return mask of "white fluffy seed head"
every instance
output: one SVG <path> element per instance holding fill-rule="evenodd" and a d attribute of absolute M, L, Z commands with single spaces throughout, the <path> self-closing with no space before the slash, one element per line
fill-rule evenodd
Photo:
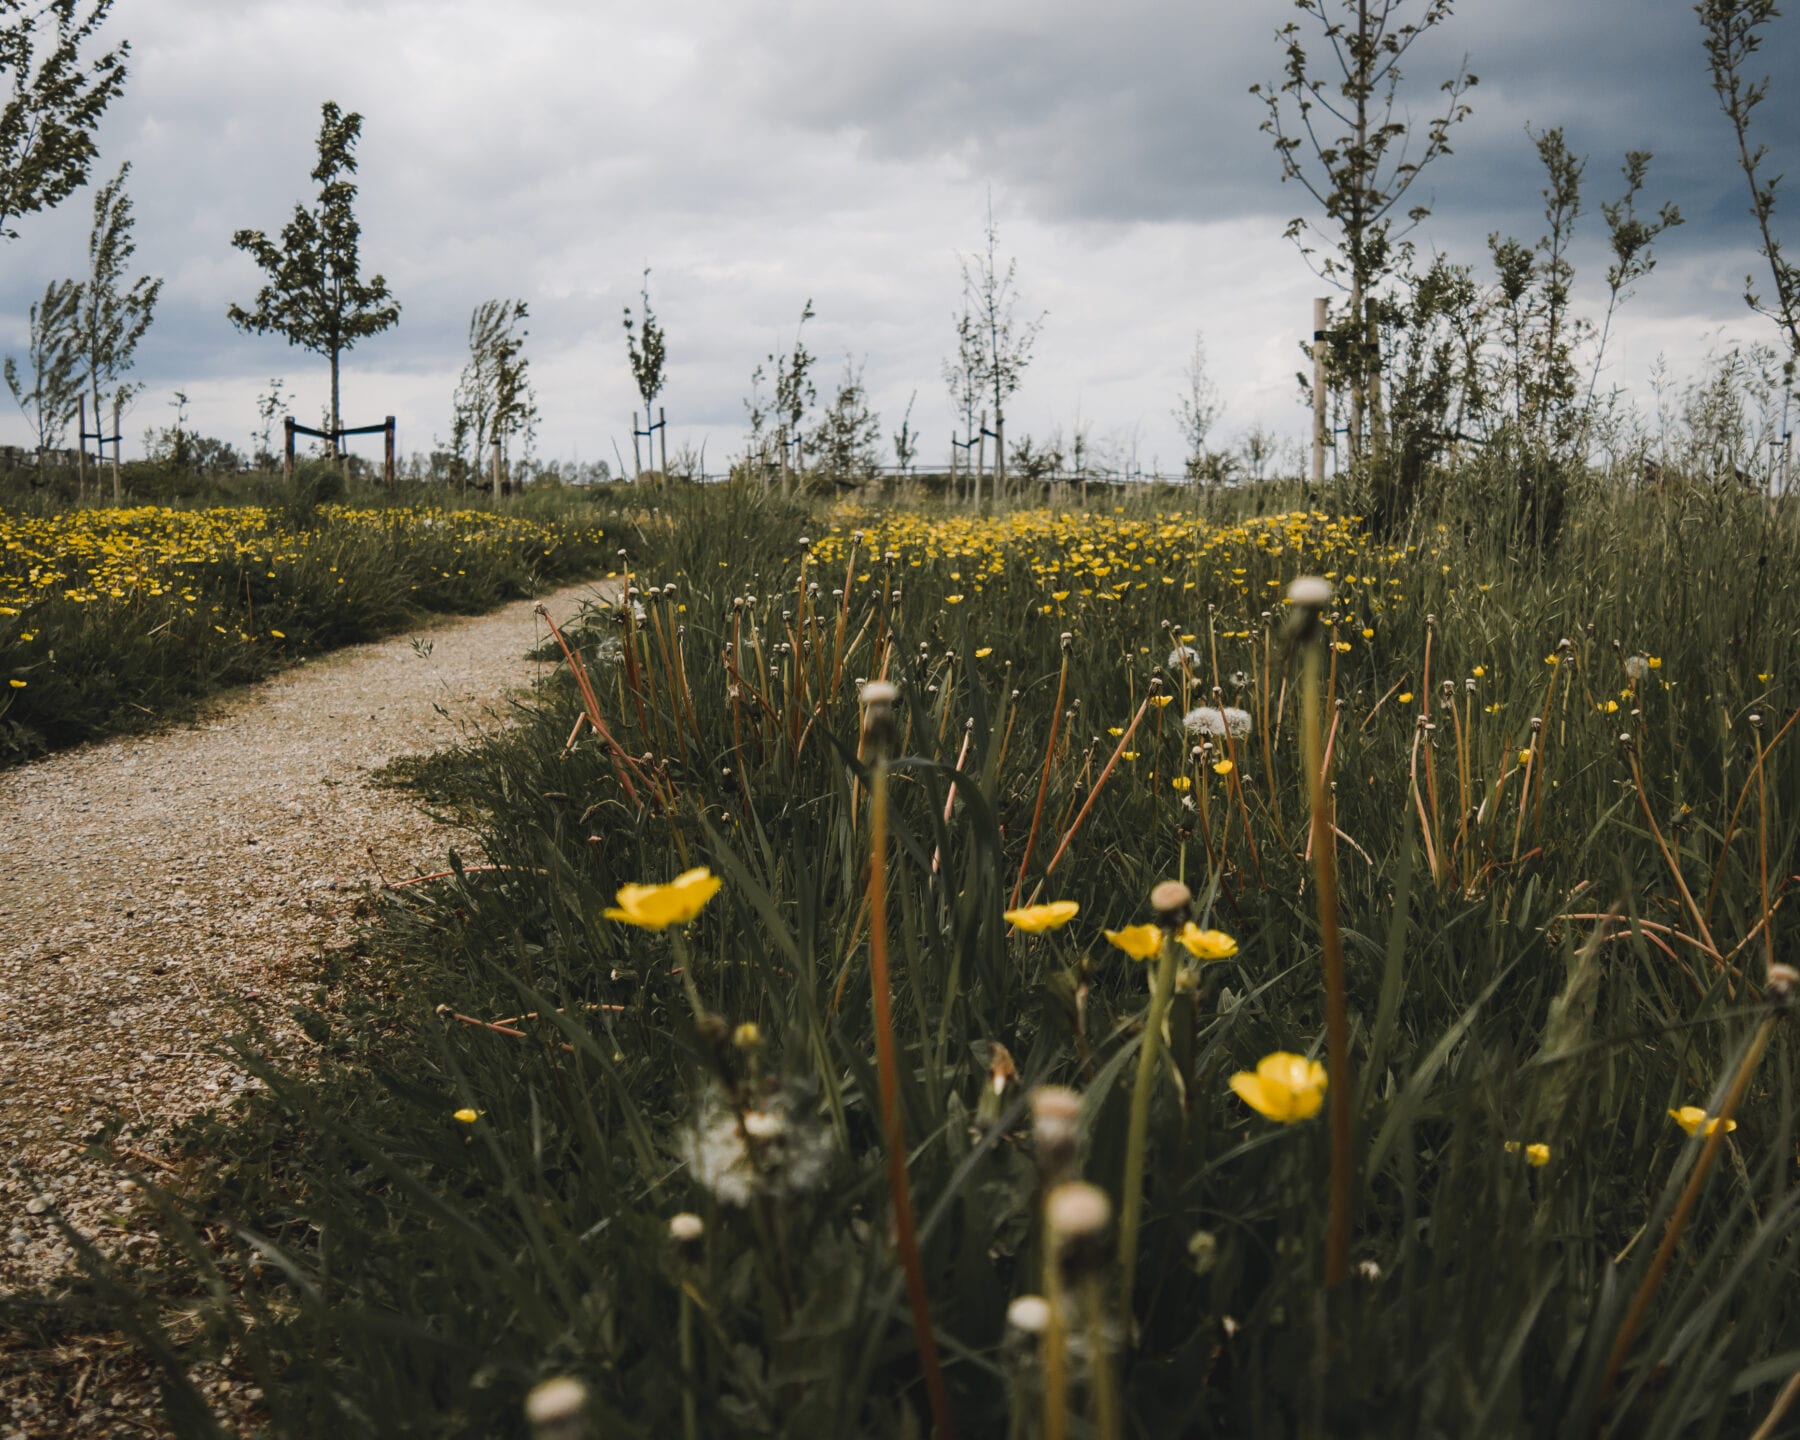
<path fill-rule="evenodd" d="M 1333 592 L 1330 582 L 1322 577 L 1309 575 L 1299 577 L 1288 587 L 1287 598 L 1293 605 L 1319 610 L 1326 608 L 1332 602 Z"/>
<path fill-rule="evenodd" d="M 1050 1230 L 1060 1237 L 1071 1239 L 1091 1238 L 1103 1233 L 1111 1221 L 1111 1202 L 1105 1192 L 1095 1185 L 1080 1181 L 1071 1181 L 1058 1185 L 1046 1199 L 1046 1217 Z"/>
<path fill-rule="evenodd" d="M 1007 1318 L 1009 1326 L 1025 1334 L 1036 1336 L 1045 1333 L 1049 1327 L 1051 1311 L 1048 1301 L 1040 1295 L 1024 1295 L 1016 1298 L 1008 1305 Z"/>
<path fill-rule="evenodd" d="M 528 1393 L 525 1404 L 527 1419 L 534 1429 L 552 1434 L 573 1434 L 566 1427 L 581 1417 L 587 1408 L 588 1388 L 579 1380 L 572 1377 L 558 1377 L 539 1383 Z"/>
<path fill-rule="evenodd" d="M 700 1216 L 690 1212 L 681 1212 L 670 1219 L 668 1229 L 671 1240 L 679 1244 L 692 1244 L 698 1242 L 704 1235 L 704 1223 Z"/>

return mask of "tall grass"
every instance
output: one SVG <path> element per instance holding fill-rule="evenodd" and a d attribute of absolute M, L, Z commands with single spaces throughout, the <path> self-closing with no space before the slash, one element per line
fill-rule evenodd
<path fill-rule="evenodd" d="M 322 976 L 316 1071 L 286 1074 L 237 1042 L 267 1086 L 242 1114 L 208 1116 L 185 1129 L 190 1182 L 162 1190 L 163 1271 L 88 1279 L 162 1352 L 182 1433 L 210 1434 L 155 1310 L 197 1312 L 265 1393 L 272 1434 L 518 1435 L 530 1385 L 559 1372 L 587 1381 L 597 1435 L 671 1435 L 692 1406 L 704 1435 L 924 1435 L 930 1408 L 893 1235 L 869 960 L 870 763 L 859 754 L 858 683 L 882 677 L 899 686 L 883 881 L 899 1108 L 925 1294 L 955 1425 L 962 1434 L 1694 1435 L 1746 1431 L 1800 1366 L 1794 1036 L 1767 971 L 1784 954 L 1800 780 L 1786 667 L 1800 617 L 1793 518 L 1741 497 L 1585 499 L 1548 553 L 1514 550 L 1452 519 L 1381 541 L 1347 518 L 1118 511 L 968 518 L 807 512 L 724 492 L 673 496 L 623 529 L 632 591 L 565 632 L 590 689 L 552 688 L 517 729 L 433 772 L 479 806 L 489 867 L 396 891 L 379 927 L 380 985 Z M 1079 1174 L 1122 1202 L 1129 1114 L 1154 965 L 1127 959 L 1101 932 L 1150 921 L 1153 885 L 1185 879 L 1201 923 L 1236 937 L 1237 955 L 1178 975 L 1156 1047 L 1128 1276 L 1103 1241 L 1075 1261 L 1041 1219 L 1051 1171 L 1030 1141 L 1026 1095 L 1053 1081 L 1081 1092 Z M 1327 1010 L 1298 697 L 1306 644 L 1316 647 L 1348 1026 L 1351 1180 L 1347 1283 L 1327 1288 L 1331 1132 L 1325 1116 L 1282 1125 L 1249 1111 L 1226 1081 L 1276 1050 L 1323 1057 Z M 686 931 L 648 932 L 607 918 L 616 889 L 705 865 L 724 885 Z M 1329 574 L 1337 597 L 1314 638 L 1284 645 L 1280 595 L 1301 573 Z M 1080 902 L 1074 923 L 1033 937 L 1002 922 L 1032 835 L 1023 894 Z M 1048 1276 L 1071 1309 L 1039 1338 L 1006 1318 Z M 1181 716 L 1223 702 L 1251 712 L 1254 730 L 1202 742 Z M 1735 1130 L 1687 1135 L 1668 1110 L 1730 1103 Z M 680 1210 L 704 1220 L 699 1249 L 678 1254 L 666 1224 Z"/>

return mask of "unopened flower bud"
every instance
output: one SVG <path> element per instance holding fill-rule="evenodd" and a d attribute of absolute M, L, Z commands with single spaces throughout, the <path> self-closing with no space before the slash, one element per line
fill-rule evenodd
<path fill-rule="evenodd" d="M 1186 884 L 1178 880 L 1167 880 L 1156 885 L 1150 894 L 1150 903 L 1164 929 L 1177 929 L 1188 918 L 1192 902 L 1192 892 Z"/>

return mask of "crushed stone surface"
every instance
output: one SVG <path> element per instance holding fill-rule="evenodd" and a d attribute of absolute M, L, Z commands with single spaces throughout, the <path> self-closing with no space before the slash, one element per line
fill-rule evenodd
<path fill-rule="evenodd" d="M 87 1139 L 110 1113 L 132 1123 L 125 1156 L 151 1173 L 159 1169 L 158 1133 L 256 1083 L 211 1049 L 251 1013 L 300 1044 L 287 1012 L 307 995 L 323 951 L 346 946 L 380 885 L 442 869 L 450 847 L 470 850 L 469 838 L 429 817 L 409 795 L 372 784 L 371 773 L 398 757 L 432 751 L 505 723 L 506 697 L 551 668 L 526 657 L 549 634 L 531 599 L 474 618 L 434 619 L 401 636 L 332 652 L 209 705 L 192 726 L 94 744 L 0 774 L 0 1298 L 51 1291 L 75 1260 L 53 1221 L 57 1212 L 110 1255 L 129 1257 L 157 1242 L 132 1216 L 139 1203 L 117 1171 L 83 1157 Z M 0 1333 L 0 1438 L 163 1435 L 150 1374 L 120 1335 L 68 1334 L 48 1348 Z M 218 1369 L 199 1376 L 221 1419 L 242 1433 L 259 1396 Z M 541 597 L 560 624 L 603 590 L 583 583 Z"/>

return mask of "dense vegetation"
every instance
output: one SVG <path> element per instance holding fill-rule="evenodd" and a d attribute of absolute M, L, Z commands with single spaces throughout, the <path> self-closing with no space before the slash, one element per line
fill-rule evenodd
<path fill-rule="evenodd" d="M 214 504 L 204 485 L 191 500 L 96 509 L 36 507 L 0 511 L 0 766 L 54 748 L 186 715 L 197 699 L 331 648 L 386 634 L 431 612 L 474 613 L 559 580 L 603 573 L 610 550 L 592 507 L 579 493 L 548 485 L 492 508 L 470 509 L 453 492 L 432 490 L 404 505 L 373 488 L 345 498 L 330 466 L 313 466 L 286 485 L 263 478 L 259 503 Z"/>
<path fill-rule="evenodd" d="M 1741 491 L 1585 494 L 1544 550 L 1452 513 L 1384 538 L 1352 517 L 1159 492 L 1119 507 L 997 515 L 811 509 L 725 490 L 668 493 L 613 520 L 634 589 L 562 631 L 579 660 L 506 737 L 416 769 L 425 795 L 473 824 L 488 863 L 396 891 L 365 947 L 383 963 L 321 973 L 312 1071 L 287 1074 L 237 1042 L 269 1086 L 241 1113 L 206 1114 L 183 1131 L 189 1179 L 156 1195 L 166 1244 L 157 1263 L 82 1283 L 162 1357 L 181 1433 L 213 1434 L 170 1335 L 222 1348 L 263 1391 L 273 1434 L 522 1434 L 525 1392 L 549 1375 L 581 1377 L 599 1435 L 925 1435 L 935 1401 L 963 1435 L 1669 1435 L 1745 1433 L 1799 1366 L 1794 1028 L 1778 1005 L 1800 781 L 1787 662 L 1800 629 L 1800 549 L 1790 513 Z M 1310 848 L 1304 680 L 1311 663 L 1334 794 L 1336 906 L 1322 906 Z M 933 1397 L 908 1296 L 881 1096 L 895 1084 L 924 1305 L 944 1381 Z M 1332 1285 L 1331 1100 L 1350 1099 L 1347 1278 Z M 1328 1010 L 1320 956 L 1336 930 L 1344 959 L 1349 1064 L 1318 1087 Z M 1077 1172 L 1111 1203 L 1097 1235 L 1046 1227 L 1046 1196 Z M 891 762 L 860 734 L 859 686 L 879 676 L 899 686 Z M 1179 876 L 1193 892 L 1194 952 L 1154 930 L 1151 888 Z M 1283 592 L 1306 573 L 1335 587 L 1318 629 L 1297 631 Z M 898 1064 L 885 1064 L 870 942 L 883 938 Z M 1053 1083 L 1079 1092 L 1075 1146 L 1046 1105 L 1034 1125 L 1031 1096 Z M 873 791 L 886 794 L 884 873 L 872 878 Z M 1008 925 L 1002 912 L 1034 900 L 1068 907 Z"/>

